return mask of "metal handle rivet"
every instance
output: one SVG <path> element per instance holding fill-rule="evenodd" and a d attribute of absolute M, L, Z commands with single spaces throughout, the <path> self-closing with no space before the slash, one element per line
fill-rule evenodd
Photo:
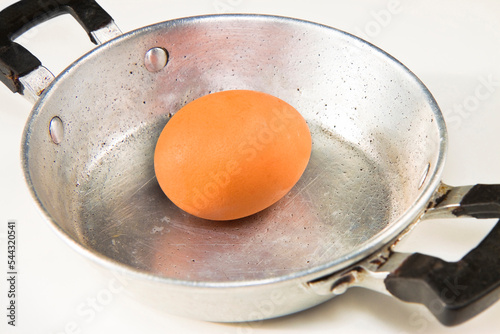
<path fill-rule="evenodd" d="M 427 177 L 430 170 L 430 164 L 427 164 L 421 176 L 419 183 L 418 189 L 420 189 L 423 185 Z"/>
<path fill-rule="evenodd" d="M 146 53 L 144 62 L 147 70 L 151 72 L 157 72 L 164 68 L 168 61 L 168 52 L 164 48 L 158 47 L 150 48 Z"/>
<path fill-rule="evenodd" d="M 62 120 L 58 117 L 56 116 L 51 119 L 49 126 L 49 133 L 52 140 L 55 144 L 60 144 L 62 141 L 64 137 L 64 129 Z"/>

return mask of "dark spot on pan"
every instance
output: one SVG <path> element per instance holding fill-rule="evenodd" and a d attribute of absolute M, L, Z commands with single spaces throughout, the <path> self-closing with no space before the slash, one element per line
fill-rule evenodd
<path fill-rule="evenodd" d="M 427 209 L 429 209 L 437 206 L 445 200 L 447 200 L 446 199 L 451 191 L 451 189 L 446 192 L 446 193 L 441 196 L 437 198 L 433 201 L 429 202 Z"/>
<path fill-rule="evenodd" d="M 435 200 L 435 205 L 438 205 L 444 201 L 448 196 L 451 191 L 451 189 L 449 190 L 443 195 L 439 197 Z"/>

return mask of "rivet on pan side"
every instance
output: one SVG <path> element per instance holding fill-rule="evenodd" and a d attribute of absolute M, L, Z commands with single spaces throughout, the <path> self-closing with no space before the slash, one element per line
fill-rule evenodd
<path fill-rule="evenodd" d="M 52 140 L 55 144 L 60 144 L 62 141 L 64 137 L 64 129 L 62 121 L 59 117 L 56 116 L 51 119 L 49 126 L 49 133 Z"/>
<path fill-rule="evenodd" d="M 418 189 L 420 189 L 423 185 L 426 179 L 430 169 L 430 163 L 428 163 L 424 170 L 420 179 Z"/>
<path fill-rule="evenodd" d="M 164 68 L 168 61 L 168 52 L 163 48 L 159 47 L 155 47 L 150 49 L 146 52 L 144 62 L 147 70 L 151 72 L 157 72 Z"/>

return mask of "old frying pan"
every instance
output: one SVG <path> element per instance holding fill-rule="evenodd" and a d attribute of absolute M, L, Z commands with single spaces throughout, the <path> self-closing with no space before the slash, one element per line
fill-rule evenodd
<path fill-rule="evenodd" d="M 109 16 L 93 1 L 67 1 L 62 5 L 46 7 L 42 2 L 20 2 L 0 12 L 2 81 L 12 90 L 36 102 L 26 125 L 22 147 L 23 167 L 29 188 L 51 226 L 74 249 L 108 269 L 127 275 L 130 283 L 126 286 L 139 298 L 169 312 L 211 321 L 252 321 L 289 314 L 317 305 L 355 285 L 386 290 L 402 300 L 424 303 L 446 326 L 465 321 L 493 303 L 498 297 L 499 267 L 490 256 L 499 252 L 500 225 L 494 228 L 485 240 L 458 263 L 449 263 L 426 255 L 393 253 L 391 245 L 423 218 L 454 216 L 499 217 L 499 187 L 494 185 L 450 187 L 440 182 L 447 142 L 445 125 L 437 104 L 425 86 L 402 64 L 377 48 L 351 35 L 314 23 L 279 17 L 248 15 L 226 15 L 187 18 L 160 23 L 121 35 Z M 223 223 L 199 220 L 180 211 L 161 193 L 154 176 L 152 156 L 157 136 L 172 114 L 189 101 L 208 93 L 231 89 L 252 89 L 275 95 L 296 107 L 307 120 L 313 136 L 313 153 L 308 168 L 296 187 L 276 205 L 243 221 Z M 67 11 L 76 17 L 99 47 L 76 61 L 56 78 L 13 39 L 35 24 Z M 466 287 L 463 293 L 450 296 L 447 282 L 455 281 Z"/>

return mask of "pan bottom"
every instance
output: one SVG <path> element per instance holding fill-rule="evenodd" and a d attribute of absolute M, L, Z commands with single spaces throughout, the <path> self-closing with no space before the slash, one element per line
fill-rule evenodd
<path fill-rule="evenodd" d="M 222 282 L 226 281 L 267 279 L 309 269 L 332 261 L 356 250 L 384 228 L 392 218 L 391 195 L 386 176 L 380 167 L 361 150 L 321 127 L 310 123 L 313 146 L 310 162 L 301 179 L 285 197 L 269 208 L 249 217 L 233 221 L 215 222 L 194 217 L 177 208 L 162 192 L 154 175 L 153 156 L 156 139 L 165 124 L 156 124 L 142 128 L 99 156 L 100 160 L 94 163 L 85 180 L 80 181 L 77 198 L 79 210 L 75 223 L 77 239 L 88 248 L 118 262 L 155 275 L 182 280 Z"/>

